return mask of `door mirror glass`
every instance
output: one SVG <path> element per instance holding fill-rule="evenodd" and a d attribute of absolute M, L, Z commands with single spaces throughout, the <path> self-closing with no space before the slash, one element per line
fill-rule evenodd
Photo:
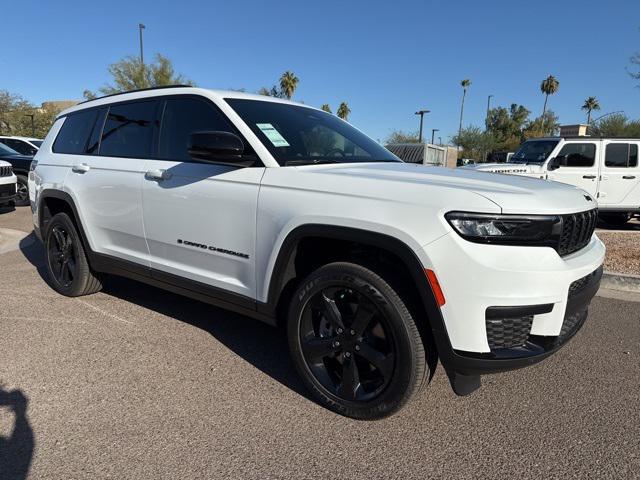
<path fill-rule="evenodd" d="M 192 132 L 189 137 L 188 153 L 192 159 L 206 162 L 242 166 L 248 166 L 254 163 L 256 157 L 243 155 L 244 149 L 244 145 L 241 139 L 236 135 L 230 132 L 219 131 Z"/>
<path fill-rule="evenodd" d="M 551 171 L 555 170 L 559 168 L 561 163 L 559 157 L 553 157 L 549 162 L 547 166 L 547 170 L 550 171 Z"/>

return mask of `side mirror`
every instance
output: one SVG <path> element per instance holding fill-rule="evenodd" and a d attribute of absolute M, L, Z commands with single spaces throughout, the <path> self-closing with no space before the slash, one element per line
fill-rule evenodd
<path fill-rule="evenodd" d="M 192 133 L 189 138 L 188 153 L 193 159 L 211 163 L 222 164 L 236 166 L 251 166 L 255 161 L 255 157 L 243 155 L 244 149 L 244 145 L 241 139 L 233 133 L 221 131 L 206 131 Z"/>
<path fill-rule="evenodd" d="M 547 166 L 547 170 L 550 171 L 552 171 L 558 169 L 560 166 L 560 158 L 558 157 L 553 157 L 549 162 Z"/>

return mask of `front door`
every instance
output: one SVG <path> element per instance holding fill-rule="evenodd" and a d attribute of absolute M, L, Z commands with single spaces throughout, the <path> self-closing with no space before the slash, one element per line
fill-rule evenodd
<path fill-rule="evenodd" d="M 598 142 L 566 142 L 556 157 L 559 162 L 559 168 L 548 172 L 548 179 L 577 186 L 586 191 L 595 198 L 597 197 L 599 178 L 599 162 L 597 160 L 597 150 Z"/>
<path fill-rule="evenodd" d="M 184 282 L 186 288 L 200 290 L 203 286 L 232 292 L 255 299 L 255 254 L 257 202 L 260 182 L 265 169 L 261 167 L 244 168 L 193 161 L 187 151 L 189 136 L 192 132 L 213 131 L 226 131 L 239 134 L 221 111 L 207 99 L 185 95 L 165 98 L 163 108 L 157 154 L 145 164 L 146 175 L 143 185 L 143 220 L 150 256 L 150 265 L 159 279 L 171 282 Z M 245 152 L 249 148 L 245 141 Z"/>
<path fill-rule="evenodd" d="M 640 201 L 637 195 L 630 195 L 640 181 L 640 169 L 638 165 L 638 142 L 608 140 L 604 142 L 604 161 L 601 171 L 600 191 L 598 201 L 599 205 L 611 208 L 624 207 L 638 208 Z"/>

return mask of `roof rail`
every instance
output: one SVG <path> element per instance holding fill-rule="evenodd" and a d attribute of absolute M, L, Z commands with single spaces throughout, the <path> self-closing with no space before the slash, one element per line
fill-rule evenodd
<path fill-rule="evenodd" d="M 193 87 L 192 85 L 180 84 L 176 84 L 174 85 L 170 85 L 158 86 L 132 90 L 110 94 L 83 101 L 78 103 L 78 105 L 84 104 L 92 101 L 106 98 L 123 94 L 140 92 L 153 90 L 164 89 L 176 88 Z"/>

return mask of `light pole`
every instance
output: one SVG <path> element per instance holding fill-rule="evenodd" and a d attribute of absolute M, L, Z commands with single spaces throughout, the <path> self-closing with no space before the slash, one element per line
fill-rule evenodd
<path fill-rule="evenodd" d="M 491 94 L 491 95 L 488 96 L 487 105 L 486 119 L 485 120 L 486 129 L 488 128 L 488 124 L 490 107 L 491 98 L 495 96 Z"/>
<path fill-rule="evenodd" d="M 147 28 L 143 25 L 145 24 L 139 23 L 138 28 L 139 26 L 139 33 L 140 53 L 140 61 L 142 65 L 144 65 L 143 46 L 143 29 Z"/>
<path fill-rule="evenodd" d="M 431 144 L 434 144 L 434 140 L 435 132 L 439 132 L 439 129 L 432 129 L 431 142 Z"/>
<path fill-rule="evenodd" d="M 416 112 L 415 111 L 415 115 L 419 115 L 420 117 L 419 137 L 419 142 L 417 143 L 422 143 L 423 120 L 424 113 L 425 114 L 430 112 L 430 110 L 423 109 L 425 110 L 420 110 Z"/>
<path fill-rule="evenodd" d="M 31 125 L 32 137 L 35 137 L 35 131 L 34 118 L 34 114 L 27 114 L 23 115 L 26 117 L 30 117 L 31 119 Z"/>
<path fill-rule="evenodd" d="M 442 146 L 442 137 L 439 136 L 438 139 L 439 141 L 439 145 Z"/>

